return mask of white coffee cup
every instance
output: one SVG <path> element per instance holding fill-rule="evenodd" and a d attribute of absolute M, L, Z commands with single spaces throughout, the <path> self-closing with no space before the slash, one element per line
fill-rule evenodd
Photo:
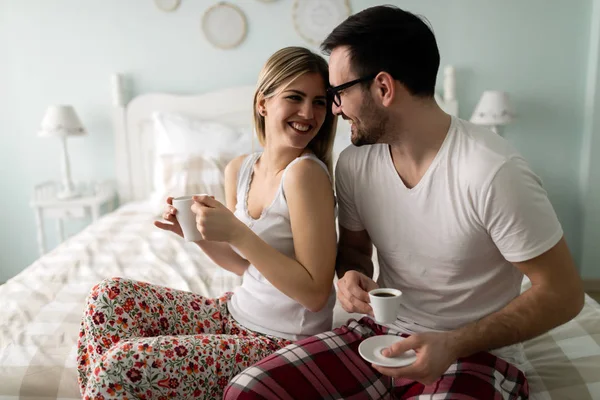
<path fill-rule="evenodd" d="M 370 291 L 369 294 L 370 300 L 370 304 L 372 308 L 376 322 L 382 324 L 393 323 L 397 317 L 401 303 L 402 292 L 400 290 L 391 288 L 379 288 Z"/>
<path fill-rule="evenodd" d="M 192 194 L 187 196 L 181 196 L 173 199 L 173 207 L 177 210 L 176 217 L 183 231 L 184 240 L 188 242 L 203 240 L 202 234 L 197 230 L 196 223 L 196 214 L 190 209 L 194 202 Z M 204 194 L 199 194 L 197 196 L 201 196 Z"/>

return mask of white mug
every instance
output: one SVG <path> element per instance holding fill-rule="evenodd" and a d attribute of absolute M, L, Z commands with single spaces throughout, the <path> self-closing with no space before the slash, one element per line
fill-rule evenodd
<path fill-rule="evenodd" d="M 191 207 L 194 202 L 192 194 L 187 196 L 181 196 L 173 199 L 173 207 L 177 210 L 176 217 L 182 229 L 184 240 L 188 242 L 204 240 L 202 234 L 197 230 L 196 223 L 196 216 L 194 212 L 192 212 Z M 204 194 L 199 194 L 197 196 L 201 196 Z"/>
<path fill-rule="evenodd" d="M 369 294 L 370 300 L 370 304 L 372 308 L 376 322 L 382 324 L 393 323 L 397 317 L 401 303 L 402 292 L 400 290 L 391 288 L 379 288 L 370 291 Z"/>

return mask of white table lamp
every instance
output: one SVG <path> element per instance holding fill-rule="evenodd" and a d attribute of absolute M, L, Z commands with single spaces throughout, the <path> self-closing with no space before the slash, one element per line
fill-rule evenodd
<path fill-rule="evenodd" d="M 54 105 L 48 107 L 42 121 L 38 136 L 43 137 L 57 137 L 61 138 L 62 144 L 62 186 L 61 190 L 57 195 L 58 198 L 65 199 L 76 197 L 79 195 L 75 188 L 71 179 L 70 167 L 66 141 L 68 136 L 78 136 L 85 135 L 86 131 L 78 117 L 73 107 L 69 105 Z"/>
<path fill-rule="evenodd" d="M 514 112 L 507 93 L 499 91 L 485 91 L 482 95 L 474 111 L 470 120 L 473 123 L 488 126 L 496 133 L 498 133 L 498 126 L 504 125 L 508 124 L 514 120 Z"/>

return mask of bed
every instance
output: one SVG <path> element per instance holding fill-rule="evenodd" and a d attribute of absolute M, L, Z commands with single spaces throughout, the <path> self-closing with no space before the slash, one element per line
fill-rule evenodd
<path fill-rule="evenodd" d="M 152 224 L 158 213 L 156 198 L 164 194 L 156 191 L 156 164 L 162 149 L 157 149 L 155 137 L 157 111 L 216 121 L 236 129 L 249 129 L 253 86 L 230 88 L 193 96 L 181 96 L 170 94 L 144 94 L 124 103 L 121 77 L 114 81 L 114 111 L 117 171 L 116 184 L 121 205 L 117 210 L 105 216 L 39 259 L 0 288 L 0 399 L 78 399 L 79 395 L 76 378 L 76 342 L 85 297 L 92 286 L 104 278 L 122 276 L 211 296 L 216 296 L 238 285 L 241 278 L 216 266 L 195 246 L 156 228 Z M 523 368 L 530 382 L 533 399 L 600 399 L 600 305 L 586 295 L 585 307 L 576 319 L 524 344 L 527 362 Z M 437 100 L 447 111 L 456 114 L 459 106 L 454 95 L 454 70 L 446 68 L 444 76 L 444 90 Z M 349 143 L 347 126 L 340 122 L 336 152 Z M 205 186 L 208 190 L 219 190 L 218 171 Z M 349 316 L 336 305 L 335 324 L 341 324 Z M 217 160 L 209 165 L 214 173 L 223 166 Z M 523 291 L 530 284 L 524 280 Z M 205 171 L 208 164 L 201 164 Z"/>

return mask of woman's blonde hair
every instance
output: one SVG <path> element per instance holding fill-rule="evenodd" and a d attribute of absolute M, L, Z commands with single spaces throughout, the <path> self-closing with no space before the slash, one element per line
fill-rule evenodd
<path fill-rule="evenodd" d="M 260 100 L 272 97 L 284 90 L 289 84 L 305 73 L 316 73 L 320 75 L 326 88 L 329 86 L 328 66 L 324 58 L 303 47 L 286 47 L 273 54 L 267 61 L 260 72 L 254 97 L 254 110 L 253 117 L 256 134 L 261 145 L 265 147 L 265 117 L 258 112 L 257 104 Z M 323 124 L 317 134 L 307 146 L 319 159 L 325 163 L 331 175 L 333 176 L 333 165 L 332 154 L 336 128 L 337 117 L 332 113 L 331 102 L 327 99 L 327 113 Z"/>

